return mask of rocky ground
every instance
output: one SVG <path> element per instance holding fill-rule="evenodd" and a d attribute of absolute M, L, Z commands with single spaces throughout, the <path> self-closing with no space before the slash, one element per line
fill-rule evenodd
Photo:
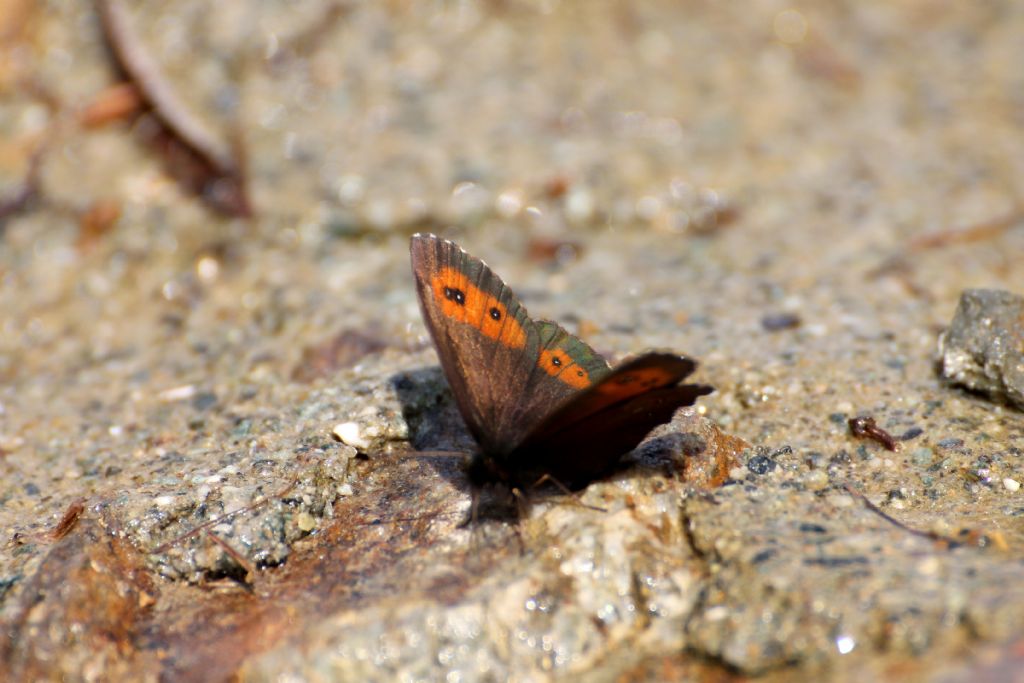
<path fill-rule="evenodd" d="M 36 2 L 2 0 L 0 21 L 0 672 L 10 679 L 513 680 L 1020 680 L 1024 659 L 1024 417 L 1020 410 L 1024 275 L 1024 41 L 1024 8 L 1017 3 L 821 3 L 805 10 L 776 3 L 503 1 L 446 3 Z M 489 262 L 536 316 L 557 319 L 614 361 L 651 347 L 678 350 L 701 360 L 696 376 L 718 390 L 661 428 L 614 473 L 573 498 L 541 490 L 521 520 L 499 515 L 465 526 L 471 495 L 455 454 L 472 449 L 421 321 L 409 271 L 408 235 L 437 231 Z M 950 330 L 962 291 L 980 287 L 1009 294 L 973 294 Z"/>

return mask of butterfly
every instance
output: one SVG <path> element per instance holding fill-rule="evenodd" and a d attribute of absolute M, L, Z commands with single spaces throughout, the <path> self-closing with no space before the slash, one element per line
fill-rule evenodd
<path fill-rule="evenodd" d="M 423 317 L 435 344 L 441 365 L 462 417 L 480 448 L 468 463 L 468 477 L 475 486 L 498 481 L 519 488 L 530 486 L 544 475 L 570 487 L 580 487 L 606 473 L 656 426 L 669 421 L 676 410 L 713 391 L 712 386 L 679 383 L 694 371 L 697 362 L 673 353 L 648 352 L 612 368 L 600 354 L 554 322 L 533 319 L 505 283 L 481 260 L 470 255 L 453 242 L 430 234 L 415 234 L 410 240 L 411 263 Z"/>

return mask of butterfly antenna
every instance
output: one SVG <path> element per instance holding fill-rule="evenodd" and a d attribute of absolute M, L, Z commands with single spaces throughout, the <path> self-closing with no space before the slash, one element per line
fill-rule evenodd
<path fill-rule="evenodd" d="M 426 458 L 448 458 L 453 457 L 466 458 L 470 454 L 466 451 L 432 450 L 426 450 L 422 451 L 411 451 L 404 454 L 409 457 Z"/>
<path fill-rule="evenodd" d="M 386 519 L 377 518 L 370 521 L 362 521 L 352 522 L 350 526 L 375 526 L 383 524 L 393 524 L 413 522 L 429 520 L 431 521 L 452 516 L 456 513 L 444 512 L 435 512 L 437 513 L 402 517 L 390 517 Z M 457 526 L 461 527 L 462 523 Z"/>
<path fill-rule="evenodd" d="M 607 513 L 607 509 L 585 503 L 582 500 L 579 493 L 573 491 L 567 486 L 559 480 L 549 474 L 543 474 L 530 488 L 535 489 L 546 483 L 552 483 L 564 494 L 572 501 L 574 505 L 583 508 L 598 512 Z"/>
<path fill-rule="evenodd" d="M 526 548 L 521 529 L 522 521 L 527 519 L 530 501 L 528 497 L 522 490 L 517 487 L 511 487 L 511 493 L 516 501 L 518 517 L 520 523 L 513 525 L 517 540 L 518 540 L 520 549 L 520 556 L 525 555 Z"/>

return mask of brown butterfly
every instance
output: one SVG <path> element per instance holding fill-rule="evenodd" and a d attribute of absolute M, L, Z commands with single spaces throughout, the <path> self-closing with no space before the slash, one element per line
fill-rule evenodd
<path fill-rule="evenodd" d="M 470 462 L 467 473 L 474 486 L 495 481 L 526 488 L 545 475 L 565 485 L 580 487 L 608 471 L 656 426 L 670 420 L 676 410 L 713 391 L 711 386 L 679 383 L 694 371 L 697 362 L 672 353 L 647 352 L 612 369 L 600 354 L 553 322 L 532 320 L 513 293 L 484 262 L 466 253 L 457 244 L 426 233 L 411 238 L 411 262 L 424 320 L 434 340 L 443 369 L 459 409 L 480 450 Z"/>

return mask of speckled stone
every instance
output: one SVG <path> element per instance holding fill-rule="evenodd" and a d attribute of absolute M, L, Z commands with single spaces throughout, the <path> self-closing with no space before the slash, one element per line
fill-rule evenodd
<path fill-rule="evenodd" d="M 1011 403 L 1024 411 L 1024 297 L 1000 290 L 974 289 L 963 293 L 949 329 L 941 335 L 939 342 L 943 376 L 954 383 L 975 391 L 984 392 Z"/>

